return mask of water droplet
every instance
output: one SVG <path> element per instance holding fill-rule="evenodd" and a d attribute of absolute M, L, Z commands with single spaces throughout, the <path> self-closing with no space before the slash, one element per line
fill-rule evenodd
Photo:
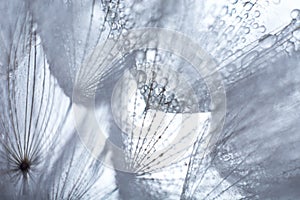
<path fill-rule="evenodd" d="M 238 16 L 236 18 L 236 22 L 239 23 L 242 21 L 242 17 Z"/>
<path fill-rule="evenodd" d="M 127 31 L 129 30 L 123 29 L 122 30 L 122 34 L 121 32 L 122 36 L 127 37 L 129 32 Z"/>
<path fill-rule="evenodd" d="M 156 51 L 156 50 L 151 49 L 152 50 L 148 50 L 146 53 L 146 57 L 148 61 L 154 62 L 155 61 Z"/>
<path fill-rule="evenodd" d="M 300 41 L 300 28 L 298 28 L 294 30 L 293 33 L 294 38 Z"/>
<path fill-rule="evenodd" d="M 145 57 L 145 53 L 142 51 L 140 51 L 136 53 L 136 62 L 141 63 L 143 62 Z"/>
<path fill-rule="evenodd" d="M 233 54 L 237 57 L 239 57 L 243 55 L 243 51 L 240 49 L 239 49 Z"/>
<path fill-rule="evenodd" d="M 104 24 L 101 28 L 100 26 L 100 31 L 103 32 L 106 30 L 106 26 Z"/>
<path fill-rule="evenodd" d="M 161 55 L 160 54 L 156 54 L 155 61 L 157 63 L 161 61 Z"/>
<path fill-rule="evenodd" d="M 245 10 L 248 11 L 249 11 L 253 8 L 254 4 L 250 2 L 246 2 L 244 5 Z"/>
<path fill-rule="evenodd" d="M 260 15 L 261 14 L 259 10 L 255 10 L 254 15 L 257 19 Z"/>
<path fill-rule="evenodd" d="M 123 44 L 124 49 L 125 48 L 129 48 L 130 46 L 130 41 L 126 39 Z"/>
<path fill-rule="evenodd" d="M 112 30 L 116 30 L 118 28 L 118 24 L 114 22 L 115 23 L 111 23 L 111 28 Z"/>
<path fill-rule="evenodd" d="M 227 50 L 229 51 L 225 51 L 223 56 L 226 58 L 230 57 L 233 53 L 231 50 Z M 227 45 L 230 46 L 230 44 Z"/>
<path fill-rule="evenodd" d="M 168 79 L 164 77 L 164 79 L 163 77 L 160 81 L 160 83 L 164 88 L 168 83 Z"/>
<path fill-rule="evenodd" d="M 15 79 L 15 72 L 12 70 L 10 70 L 8 74 L 10 80 L 11 79 Z"/>
<path fill-rule="evenodd" d="M 159 84 L 155 81 L 153 81 L 152 84 L 152 89 L 156 89 L 158 85 Z"/>
<path fill-rule="evenodd" d="M 289 41 L 286 46 L 285 49 L 285 51 L 289 53 L 290 54 L 292 54 L 294 52 L 295 48 L 295 46 L 293 42 Z"/>
<path fill-rule="evenodd" d="M 225 21 L 224 20 L 220 20 L 219 23 L 220 26 L 222 27 L 225 23 Z"/>
<path fill-rule="evenodd" d="M 236 65 L 234 64 L 230 64 L 226 66 L 227 71 L 230 72 L 234 72 L 232 71 L 236 70 Z"/>
<path fill-rule="evenodd" d="M 266 27 L 263 25 L 259 27 L 259 31 L 262 33 L 264 33 L 266 31 Z"/>
<path fill-rule="evenodd" d="M 244 33 L 247 34 L 250 32 L 250 28 L 248 27 L 244 27 Z"/>
<path fill-rule="evenodd" d="M 144 64 L 145 69 L 146 68 L 150 68 L 152 66 L 151 63 L 147 62 L 145 63 Z"/>
<path fill-rule="evenodd" d="M 152 80 L 156 79 L 157 75 L 158 74 L 154 71 L 152 71 L 152 75 L 151 78 Z"/>
<path fill-rule="evenodd" d="M 141 70 L 140 69 L 137 73 L 137 77 L 138 83 L 145 83 L 147 79 L 147 76 L 145 72 Z"/>
<path fill-rule="evenodd" d="M 254 23 L 253 26 L 254 29 L 257 29 L 259 27 L 258 23 Z"/>
<path fill-rule="evenodd" d="M 225 78 L 229 77 L 230 75 L 230 73 L 226 70 L 225 70 L 221 72 L 222 76 Z"/>
<path fill-rule="evenodd" d="M 228 12 L 228 6 L 224 6 L 221 11 L 220 14 L 221 16 L 225 16 Z"/>
<path fill-rule="evenodd" d="M 132 20 L 127 20 L 125 26 L 126 29 L 130 29 L 134 27 L 135 26 L 135 22 Z"/>
<path fill-rule="evenodd" d="M 230 154 L 226 154 L 222 156 L 223 161 L 228 161 L 232 159 L 232 154 L 228 153 Z"/>
<path fill-rule="evenodd" d="M 232 25 L 231 25 L 227 27 L 225 31 L 225 33 L 230 33 L 236 28 Z"/>
<path fill-rule="evenodd" d="M 243 68 L 247 67 L 249 63 L 250 63 L 258 57 L 259 53 L 257 51 L 253 51 L 249 53 L 242 59 L 241 63 L 242 67 Z"/>
<path fill-rule="evenodd" d="M 295 9 L 291 11 L 290 15 L 292 19 L 299 19 L 300 17 L 300 10 L 299 9 Z"/>
<path fill-rule="evenodd" d="M 259 39 L 259 45 L 263 48 L 269 48 L 275 44 L 277 40 L 277 36 L 276 35 L 268 34 L 266 35 L 265 35 Z"/>
<path fill-rule="evenodd" d="M 230 14 L 232 15 L 236 14 L 236 9 L 234 8 L 232 9 Z"/>
<path fill-rule="evenodd" d="M 109 34 L 108 38 L 111 39 L 115 38 L 114 37 L 114 35 L 113 34 Z"/>

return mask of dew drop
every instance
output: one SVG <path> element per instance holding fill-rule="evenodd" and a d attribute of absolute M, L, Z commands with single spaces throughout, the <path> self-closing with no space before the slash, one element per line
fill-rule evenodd
<path fill-rule="evenodd" d="M 243 52 L 241 49 L 239 49 L 233 54 L 237 57 L 238 57 L 242 56 Z"/>
<path fill-rule="evenodd" d="M 297 29 L 293 31 L 293 34 L 294 38 L 300 41 L 300 28 L 297 28 Z"/>
<path fill-rule="evenodd" d="M 257 19 L 260 15 L 261 14 L 259 10 L 257 10 L 254 12 L 254 15 Z"/>
<path fill-rule="evenodd" d="M 281 0 L 273 0 L 273 3 L 276 4 L 280 4 Z"/>
<path fill-rule="evenodd" d="M 106 30 L 106 26 L 104 24 L 101 28 L 100 26 L 100 31 L 103 32 Z"/>
<path fill-rule="evenodd" d="M 123 29 L 121 32 L 122 36 L 127 37 L 129 32 L 127 31 L 129 30 Z"/>
<path fill-rule="evenodd" d="M 150 49 L 152 50 L 148 50 L 146 54 L 146 57 L 148 61 L 154 62 L 155 61 L 156 51 L 157 50 Z"/>
<path fill-rule="evenodd" d="M 224 6 L 221 11 L 220 14 L 221 16 L 225 16 L 228 12 L 228 7 L 226 6 Z"/>
<path fill-rule="evenodd" d="M 227 58 L 229 57 L 234 53 L 230 50 L 229 50 L 224 53 L 224 57 Z M 229 42 L 228 45 L 230 45 Z"/>
<path fill-rule="evenodd" d="M 246 2 L 244 5 L 245 10 L 248 11 L 249 11 L 253 8 L 254 4 L 250 2 Z"/>
<path fill-rule="evenodd" d="M 240 23 L 242 21 L 242 17 L 238 16 L 236 18 L 236 23 Z"/>
<path fill-rule="evenodd" d="M 232 9 L 230 14 L 232 15 L 236 14 L 236 9 L 234 8 Z"/>
<path fill-rule="evenodd" d="M 259 27 L 259 31 L 262 33 L 264 33 L 266 31 L 266 27 L 263 25 Z"/>
<path fill-rule="evenodd" d="M 277 40 L 277 39 L 276 35 L 268 34 L 266 35 L 265 35 L 259 39 L 259 45 L 263 48 L 269 48 L 275 44 Z"/>
<path fill-rule="evenodd" d="M 137 72 L 137 75 L 138 83 L 145 83 L 147 79 L 147 76 L 145 72 L 140 70 Z"/>
<path fill-rule="evenodd" d="M 156 81 L 153 81 L 152 84 L 152 89 L 153 89 L 157 88 L 158 84 Z"/>
<path fill-rule="evenodd" d="M 241 63 L 242 67 L 243 68 L 247 66 L 247 65 L 257 58 L 259 54 L 258 53 L 257 51 L 253 51 L 249 53 L 242 59 Z"/>
<path fill-rule="evenodd" d="M 254 23 L 253 26 L 254 29 L 257 29 L 259 27 L 258 23 Z"/>
<path fill-rule="evenodd" d="M 138 51 L 136 54 L 136 58 L 135 58 L 137 63 L 143 63 L 145 57 L 145 53 L 142 51 Z"/>
<path fill-rule="evenodd" d="M 231 25 L 227 28 L 226 27 L 225 33 L 229 33 L 228 34 L 232 32 L 235 28 L 235 26 Z"/>
<path fill-rule="evenodd" d="M 15 79 L 15 72 L 12 70 L 10 70 L 8 74 L 9 79 Z"/>
<path fill-rule="evenodd" d="M 241 40 L 242 43 L 245 43 L 246 42 L 246 38 L 244 37 L 242 37 Z"/>
<path fill-rule="evenodd" d="M 236 65 L 234 64 L 230 64 L 226 66 L 226 68 L 228 72 L 232 72 L 236 70 Z"/>
<path fill-rule="evenodd" d="M 248 27 L 244 27 L 244 33 L 247 34 L 250 32 L 250 28 Z"/>
<path fill-rule="evenodd" d="M 168 79 L 164 77 L 164 79 L 163 77 L 160 81 L 160 83 L 164 88 L 168 83 Z"/>
<path fill-rule="evenodd" d="M 226 161 L 224 162 L 231 160 L 232 158 L 232 154 L 226 154 L 222 156 L 223 161 Z"/>
<path fill-rule="evenodd" d="M 219 23 L 219 24 L 221 27 L 224 26 L 225 22 L 224 20 L 220 20 Z"/>
<path fill-rule="evenodd" d="M 294 43 L 289 41 L 286 46 L 285 49 L 285 51 L 289 53 L 289 54 L 293 53 L 293 52 L 295 49 L 295 44 Z"/>
<path fill-rule="evenodd" d="M 299 19 L 300 17 L 300 10 L 299 9 L 295 9 L 291 11 L 290 15 L 292 19 Z"/>
<path fill-rule="evenodd" d="M 222 75 L 225 79 L 226 78 L 230 76 L 230 73 L 229 72 L 225 70 L 226 71 L 222 71 Z"/>

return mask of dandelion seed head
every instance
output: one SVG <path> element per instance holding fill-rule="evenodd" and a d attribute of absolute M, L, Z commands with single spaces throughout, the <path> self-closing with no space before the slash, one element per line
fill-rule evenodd
<path fill-rule="evenodd" d="M 296 133 L 299 129 L 298 120 L 299 94 L 297 90 L 298 80 L 298 52 L 300 48 L 299 11 L 292 2 L 293 10 L 290 14 L 291 21 L 275 31 L 271 32 L 281 22 L 266 24 L 265 20 L 277 21 L 268 13 L 273 13 L 273 4 L 281 5 L 280 1 L 243 1 L 239 0 L 217 1 L 179 1 L 175 3 L 167 0 L 143 1 L 103 0 L 87 1 L 37 1 L 20 3 L 13 0 L 0 5 L 2 13 L 0 36 L 0 74 L 1 78 L 0 153 L 0 198 L 9 199 L 201 199 L 266 199 L 281 196 L 295 200 L 299 185 L 298 146 L 299 137 Z M 98 63 L 90 63 L 79 78 L 88 77 L 86 81 L 74 86 L 75 74 L 99 44 L 116 41 L 131 34 L 131 29 L 147 26 L 179 29 L 190 36 L 216 59 L 227 91 L 229 103 L 226 128 L 223 134 L 211 141 L 207 130 L 212 122 L 212 111 L 220 109 L 211 99 L 212 95 L 220 86 L 209 88 L 203 79 L 176 55 L 161 52 L 155 47 L 161 44 L 155 41 L 145 48 L 122 55 L 122 62 L 112 63 L 112 67 L 97 74 L 93 66 L 107 67 Z M 78 130 L 87 130 L 91 137 L 80 138 L 99 145 L 96 154 L 91 155 L 77 137 L 69 111 L 72 103 L 82 109 L 78 117 Z M 176 149 L 187 139 L 173 136 L 182 128 L 182 136 L 197 133 L 192 143 L 186 149 Z M 91 122 L 91 116 L 84 111 L 91 109 L 90 101 L 98 91 L 95 105 L 96 121 Z M 126 51 L 136 44 L 126 39 L 118 50 Z M 110 172 L 103 176 L 107 170 L 102 164 L 105 159 L 112 163 Z M 122 156 L 108 146 L 110 140 L 117 144 Z M 98 141 L 97 134 L 97 123 L 104 134 Z M 280 65 L 277 61 L 288 55 L 289 59 Z M 264 144 L 260 146 L 261 150 L 252 144 L 262 140 Z M 72 102 L 71 97 L 75 92 L 80 98 Z M 130 173 L 122 173 L 119 166 L 129 169 Z M 177 40 L 165 40 L 169 42 L 175 44 Z M 114 59 L 113 54 L 108 54 L 108 58 Z M 278 135 L 286 137 L 282 142 Z M 196 51 L 192 48 L 192 58 Z M 191 123 L 183 124 L 183 119 Z M 204 121 L 198 120 L 200 114 Z M 252 150 L 260 153 L 250 154 Z"/>

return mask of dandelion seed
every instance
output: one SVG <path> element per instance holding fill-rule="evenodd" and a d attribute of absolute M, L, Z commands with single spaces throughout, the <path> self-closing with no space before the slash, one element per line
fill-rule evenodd
<path fill-rule="evenodd" d="M 284 4 L 279 1 L 185 1 L 175 2 L 158 0 L 153 2 L 113 0 L 105 1 L 57 1 L 12 2 L 1 2 L 2 17 L 0 36 L 0 79 L 1 83 L 0 148 L 1 195 L 5 198 L 30 199 L 165 199 L 237 199 L 298 198 L 298 191 L 299 161 L 298 154 L 299 138 L 296 133 L 299 128 L 298 123 L 299 95 L 297 89 L 299 38 L 299 13 L 293 1 L 290 23 L 275 28 L 279 23 L 267 24 L 269 14 Z M 160 49 L 147 48 L 128 52 L 118 61 L 111 63 L 114 54 L 108 50 L 94 51 L 101 44 L 105 46 L 129 35 L 132 29 L 146 26 L 170 28 L 184 32 L 190 36 L 215 58 L 226 88 L 228 107 L 224 132 L 214 137 L 206 134 L 212 122 L 209 113 L 219 108 L 210 100 L 214 91 L 209 90 L 200 76 L 191 69 L 190 65 L 171 52 L 162 53 Z M 99 144 L 97 158 L 93 158 L 76 137 L 70 110 L 75 107 L 87 111 L 95 105 L 87 105 L 96 93 L 95 107 L 102 127 L 107 135 L 98 141 L 95 124 L 88 128 L 91 123 L 88 113 L 80 112 L 81 116 L 76 116 L 78 129 L 87 131 L 89 137 L 80 139 Z M 128 39 L 117 48 L 123 52 L 131 49 L 135 44 Z M 120 159 L 118 152 L 107 148 L 109 141 L 118 147 L 124 156 Z M 105 159 L 111 160 L 113 168 L 109 170 L 102 165 Z M 189 147 L 184 146 L 192 133 L 197 133 Z M 73 93 L 82 95 L 72 103 L 71 98 Z M 203 120 L 195 123 L 196 115 L 203 115 Z M 134 173 L 121 172 L 119 166 Z M 92 68 L 78 69 L 87 63 Z M 75 85 L 76 80 L 86 80 Z M 100 54 L 108 57 L 101 60 Z M 179 132 L 180 137 L 174 137 Z"/>

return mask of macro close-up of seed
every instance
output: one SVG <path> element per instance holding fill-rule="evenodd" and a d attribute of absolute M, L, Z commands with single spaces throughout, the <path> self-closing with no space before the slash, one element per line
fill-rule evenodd
<path fill-rule="evenodd" d="M 300 1 L 294 0 L 68 0 L 0 0 L 0 200 L 33 200 L 38 199 L 61 200 L 162 200 L 300 200 Z"/>

